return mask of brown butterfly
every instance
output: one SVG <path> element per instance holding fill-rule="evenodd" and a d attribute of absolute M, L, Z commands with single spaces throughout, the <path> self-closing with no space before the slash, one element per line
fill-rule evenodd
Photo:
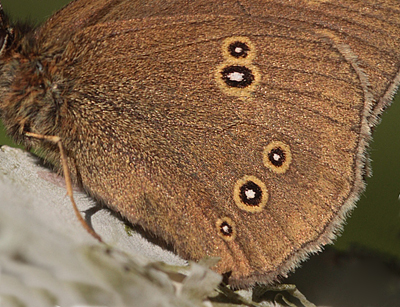
<path fill-rule="evenodd" d="M 5 14 L 1 13 L 0 36 L 0 113 L 9 135 L 25 146 L 43 150 L 43 157 L 61 172 L 60 149 L 54 142 L 31 137 L 35 134 L 59 138 L 73 180 L 84 187 L 88 193 L 129 220 L 172 244 L 178 254 L 188 259 L 198 260 L 208 256 L 220 256 L 221 260 L 215 269 L 221 273 L 229 273 L 229 282 L 235 287 L 246 287 L 257 282 L 270 283 L 294 268 L 311 253 L 330 243 L 364 188 L 363 176 L 368 168 L 366 152 L 373 128 L 383 110 L 390 102 L 400 80 L 400 9 L 397 1 L 300 1 L 214 1 L 199 0 L 189 1 L 75 0 L 54 15 L 39 28 L 11 25 Z"/>

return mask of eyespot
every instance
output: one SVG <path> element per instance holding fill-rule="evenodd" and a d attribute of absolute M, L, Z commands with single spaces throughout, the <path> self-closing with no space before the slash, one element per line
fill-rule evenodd
<path fill-rule="evenodd" d="M 249 176 L 247 175 L 237 181 L 234 190 L 234 200 L 236 204 L 239 208 L 248 212 L 258 212 L 262 211 L 266 204 L 268 200 L 268 192 L 265 184 L 260 180 L 254 176 Z"/>
<path fill-rule="evenodd" d="M 219 235 L 226 241 L 233 241 L 236 237 L 236 227 L 234 222 L 228 217 L 223 217 L 225 218 L 218 219 L 216 223 L 217 230 Z"/>
<path fill-rule="evenodd" d="M 291 151 L 289 146 L 282 142 L 278 141 L 273 141 L 267 145 L 264 149 L 263 154 L 263 161 L 265 166 L 274 172 L 279 174 L 284 173 L 287 171 L 291 163 L 292 159 Z"/>
<path fill-rule="evenodd" d="M 232 87 L 241 88 L 245 88 L 249 86 L 253 83 L 255 78 L 253 73 L 250 69 L 245 66 L 231 65 L 233 66 L 228 66 L 224 67 L 220 73 L 221 73 L 222 80 L 226 83 L 227 86 Z"/>
<path fill-rule="evenodd" d="M 228 51 L 230 55 L 236 58 L 246 58 L 248 55 L 249 50 L 249 46 L 245 43 L 238 41 L 234 41 L 236 42 L 232 42 L 228 47 Z"/>
<path fill-rule="evenodd" d="M 237 96 L 247 96 L 254 91 L 256 86 L 260 80 L 260 75 L 257 68 L 253 65 L 237 65 L 223 64 L 218 67 L 216 75 L 217 82 L 221 89 L 225 92 L 230 95 Z"/>
<path fill-rule="evenodd" d="M 222 52 L 224 57 L 229 61 L 237 63 L 250 63 L 254 59 L 256 52 L 256 48 L 248 37 L 239 36 L 229 37 L 229 38 L 225 39 L 222 45 Z"/>

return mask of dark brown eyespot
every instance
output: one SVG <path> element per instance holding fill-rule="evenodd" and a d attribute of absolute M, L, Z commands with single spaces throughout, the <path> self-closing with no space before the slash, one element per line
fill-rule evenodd
<path fill-rule="evenodd" d="M 224 40 L 222 47 L 223 56 L 227 59 L 229 63 L 234 64 L 234 63 L 239 64 L 250 64 L 254 58 L 256 53 L 256 48 L 248 37 L 240 36 L 233 36 L 235 37 L 230 37 Z"/>
<path fill-rule="evenodd" d="M 249 86 L 254 82 L 255 78 L 255 77 L 251 69 L 250 69 L 245 66 L 233 65 L 232 65 L 224 67 L 221 72 L 221 76 L 222 80 L 226 83 L 226 85 L 230 87 L 241 88 L 245 88 Z"/>
<path fill-rule="evenodd" d="M 282 142 L 278 141 L 273 141 L 264 148 L 263 155 L 263 161 L 265 166 L 271 170 L 276 173 L 285 173 L 288 169 L 291 163 L 292 159 L 291 151 L 289 146 Z"/>
<path fill-rule="evenodd" d="M 268 193 L 267 189 L 265 185 L 262 181 L 257 178 L 253 176 L 244 176 L 243 178 L 239 179 L 236 183 L 234 190 L 234 200 L 237 206 L 241 209 L 250 212 L 258 212 L 262 211 L 266 204 L 268 199 Z"/>
<path fill-rule="evenodd" d="M 246 43 L 238 41 L 235 41 L 228 46 L 228 51 L 230 54 L 232 56 L 236 58 L 246 58 L 248 55 L 248 53 L 250 50 L 249 46 Z"/>
<path fill-rule="evenodd" d="M 233 96 L 244 97 L 249 96 L 255 90 L 261 79 L 261 75 L 257 66 L 252 64 L 252 62 L 255 56 L 255 47 L 252 43 L 249 38 L 245 37 L 237 36 L 225 39 L 222 45 L 222 53 L 225 60 L 218 67 L 215 75 L 217 83 L 221 90 L 227 94 Z"/>
<path fill-rule="evenodd" d="M 236 237 L 236 227 L 234 222 L 228 217 L 223 217 L 225 218 L 218 219 L 216 223 L 217 230 L 219 235 L 226 241 L 231 241 L 235 239 Z"/>

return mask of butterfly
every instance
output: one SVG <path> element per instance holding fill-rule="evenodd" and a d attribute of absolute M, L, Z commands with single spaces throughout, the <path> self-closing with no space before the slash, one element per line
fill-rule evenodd
<path fill-rule="evenodd" d="M 257 283 L 271 283 L 292 270 L 311 253 L 332 242 L 365 186 L 364 177 L 369 166 L 367 151 L 372 131 L 384 109 L 388 106 L 399 83 L 400 12 L 396 3 L 384 0 L 379 6 L 372 1 L 214 1 L 198 0 L 189 2 L 173 1 L 75 0 L 56 13 L 38 28 L 30 28 L 11 24 L 5 14 L 1 14 L 0 41 L 0 114 L 8 134 L 16 141 L 28 147 L 42 150 L 44 159 L 53 165 L 56 171 L 67 173 L 92 196 L 133 223 L 171 244 L 179 256 L 194 260 L 216 256 L 222 258 L 214 270 L 227 274 L 233 287 L 247 287 Z"/>

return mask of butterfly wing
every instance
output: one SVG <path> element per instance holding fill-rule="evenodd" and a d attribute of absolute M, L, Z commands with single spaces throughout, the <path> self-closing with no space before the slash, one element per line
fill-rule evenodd
<path fill-rule="evenodd" d="M 386 18 L 388 7 L 358 6 L 358 2 L 322 1 L 294 2 L 264 1 L 234 2 L 224 11 L 204 1 L 196 1 L 196 10 L 188 9 L 189 13 L 200 11 L 207 15 L 179 15 L 179 2 L 171 2 L 176 10 L 155 11 L 135 3 L 121 1 L 117 5 L 143 13 L 147 18 L 106 22 L 118 10 L 109 10 L 102 22 L 80 29 L 67 44 L 61 59 L 68 64 L 59 79 L 70 82 L 63 95 L 69 108 L 62 115 L 73 127 L 64 127 L 59 131 L 71 160 L 71 167 L 88 191 L 124 216 L 173 244 L 179 254 L 192 259 L 220 255 L 219 272 L 232 272 L 230 282 L 237 286 L 247 286 L 255 282 L 270 282 L 294 268 L 308 253 L 318 251 L 321 245 L 331 242 L 364 186 L 365 152 L 376 117 L 387 103 L 398 83 L 399 59 L 399 26 L 394 19 Z M 343 21 L 342 12 L 350 14 L 348 20 Z"/>

